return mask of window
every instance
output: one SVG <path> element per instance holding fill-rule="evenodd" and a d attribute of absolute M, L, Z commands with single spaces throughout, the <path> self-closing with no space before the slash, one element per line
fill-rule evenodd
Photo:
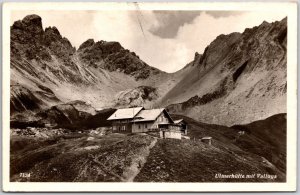
<path fill-rule="evenodd" d="M 139 130 L 141 127 L 139 124 L 138 126 Z"/>
<path fill-rule="evenodd" d="M 122 130 L 125 131 L 126 130 L 126 126 L 122 126 Z"/>
<path fill-rule="evenodd" d="M 147 124 L 145 124 L 145 128 L 147 128 Z"/>

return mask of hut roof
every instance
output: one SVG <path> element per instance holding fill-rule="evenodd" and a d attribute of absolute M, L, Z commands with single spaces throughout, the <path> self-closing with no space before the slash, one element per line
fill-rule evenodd
<path fill-rule="evenodd" d="M 208 136 L 206 137 L 200 138 L 203 140 L 207 139 L 211 139 L 213 138 Z"/>
<path fill-rule="evenodd" d="M 177 124 L 181 122 L 184 122 L 183 119 L 178 119 L 180 120 L 174 120 L 174 123 Z"/>
<path fill-rule="evenodd" d="M 135 108 L 130 108 L 120 109 L 116 110 L 107 120 L 114 120 L 127 119 L 131 119 L 135 117 L 140 111 L 144 109 L 143 107 L 133 107 Z"/>
<path fill-rule="evenodd" d="M 152 121 L 156 120 L 159 115 L 163 112 L 165 112 L 167 116 L 171 121 L 172 123 L 173 121 L 172 119 L 164 108 L 160 108 L 158 109 L 142 110 L 135 116 L 133 122 L 139 122 L 148 121 Z"/>

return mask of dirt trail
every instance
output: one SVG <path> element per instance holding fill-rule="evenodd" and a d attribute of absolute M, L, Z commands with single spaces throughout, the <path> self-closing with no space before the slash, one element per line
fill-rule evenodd
<path fill-rule="evenodd" d="M 155 146 L 157 142 L 157 138 L 156 137 L 152 137 L 155 139 L 146 147 L 141 149 L 141 150 L 136 156 L 133 160 L 131 165 L 127 168 L 125 170 L 123 174 L 124 179 L 125 177 L 125 182 L 133 182 L 134 178 L 138 175 L 140 171 L 143 167 L 147 160 L 148 155 L 149 157 L 150 151 L 154 146 Z"/>

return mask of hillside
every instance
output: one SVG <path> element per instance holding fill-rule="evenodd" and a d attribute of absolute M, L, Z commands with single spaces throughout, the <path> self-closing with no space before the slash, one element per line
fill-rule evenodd
<path fill-rule="evenodd" d="M 137 54 L 124 48 L 117 42 L 97 41 L 90 39 L 81 44 L 78 49 L 74 48 L 68 39 L 62 36 L 56 27 L 43 28 L 42 18 L 36 15 L 29 15 L 22 20 L 16 21 L 11 27 L 11 97 L 10 104 L 12 120 L 16 121 L 20 118 L 37 118 L 36 114 L 50 109 L 54 106 L 70 104 L 75 101 L 82 101 L 97 110 L 113 108 L 134 106 L 157 107 L 167 107 L 171 113 L 185 115 L 206 123 L 221 124 L 230 126 L 236 124 L 244 124 L 277 114 L 286 112 L 286 37 L 287 29 L 286 18 L 279 22 L 269 23 L 265 22 L 258 26 L 250 29 L 246 29 L 243 33 L 232 33 L 228 35 L 220 35 L 206 48 L 203 54 L 196 53 L 193 61 L 189 63 L 182 69 L 174 73 L 166 73 L 150 66 L 141 60 Z"/>
<path fill-rule="evenodd" d="M 77 49 L 73 47 L 68 39 L 62 36 L 56 27 L 49 27 L 43 29 L 42 18 L 37 15 L 28 15 L 24 19 L 14 22 L 11 28 L 11 114 L 20 113 L 27 111 L 31 111 L 35 112 L 43 109 L 47 109 L 55 105 L 80 100 L 92 105 L 95 109 L 100 109 L 114 107 L 120 98 L 119 94 L 123 92 L 137 89 L 141 86 L 154 88 L 157 92 L 156 96 L 161 97 L 166 93 L 166 89 L 176 81 L 169 81 L 172 76 L 168 74 L 150 66 L 141 60 L 138 55 L 124 48 L 118 42 L 96 41 L 90 39 L 86 41 Z M 138 100 L 139 104 L 152 104 L 151 100 L 144 99 L 143 91 L 135 91 L 131 93 L 139 92 L 142 99 Z M 118 104 L 120 107 L 129 105 Z M 123 101 L 126 103 L 126 96 Z"/>
<path fill-rule="evenodd" d="M 188 135 L 192 138 L 198 139 L 206 136 L 210 136 L 222 143 L 227 145 L 224 147 L 231 149 L 235 149 L 237 146 L 247 152 L 249 152 L 261 156 L 265 158 L 273 164 L 282 172 L 286 172 L 286 131 L 287 133 L 286 124 L 286 113 L 281 113 L 261 120 L 255 121 L 251 123 L 242 125 L 237 125 L 230 127 L 223 126 L 219 125 L 202 123 L 188 117 L 183 116 L 179 115 L 172 115 L 172 118 L 175 119 L 183 118 L 189 125 L 188 130 L 189 128 Z"/>
<path fill-rule="evenodd" d="M 104 127 L 111 126 L 111 122 L 106 119 L 114 113 L 116 109 L 107 109 L 96 111 L 91 105 L 86 103 L 82 101 L 74 101 L 62 104 L 58 104 L 47 109 L 44 109 L 36 113 L 30 112 L 24 112 L 20 114 L 15 114 L 13 118 L 11 118 L 10 124 L 11 128 L 16 128 L 21 129 L 25 131 L 26 128 L 47 128 L 50 130 L 53 128 L 65 128 L 71 130 L 83 130 L 95 128 L 100 127 Z"/>
<path fill-rule="evenodd" d="M 274 114 L 286 112 L 286 90 L 287 86 L 286 75 L 286 68 L 287 59 L 286 55 L 287 33 L 287 18 L 282 19 L 284 20 L 271 23 L 264 22 L 260 25 L 251 29 L 247 29 L 242 33 L 232 33 L 228 35 L 220 35 L 207 47 L 202 55 L 195 55 L 193 70 L 175 85 L 160 101 L 160 105 L 167 106 L 170 112 L 186 115 L 206 123 L 210 123 L 228 125 L 247 123 L 274 115 Z"/>
<path fill-rule="evenodd" d="M 63 129 L 53 129 L 31 128 L 21 131 L 17 129 L 12 129 L 11 144 L 11 164 L 10 168 L 11 176 L 11 181 L 68 182 L 74 181 L 79 182 L 102 182 L 132 181 L 141 182 L 238 182 L 285 182 L 285 155 L 278 155 L 277 150 L 284 142 L 285 136 L 278 136 L 276 141 L 266 136 L 258 136 L 263 134 L 268 136 L 275 126 L 270 124 L 270 120 L 275 124 L 282 123 L 286 120 L 282 114 L 271 118 L 246 125 L 247 129 L 246 134 L 240 134 L 236 128 L 200 123 L 184 116 L 189 125 L 188 135 L 192 138 L 188 140 L 160 139 L 153 134 L 111 134 L 109 129 L 104 128 L 82 131 L 71 131 Z M 234 174 L 255 175 L 255 177 L 244 179 L 228 179 L 216 178 L 217 173 L 224 174 Z M 211 146 L 199 141 L 204 136 L 213 136 L 213 141 Z M 286 129 L 284 125 L 279 125 L 276 130 L 282 135 L 286 135 Z M 262 174 L 276 175 L 276 178 L 258 178 L 257 174 Z M 30 173 L 30 177 L 24 178 L 18 176 L 22 173 Z M 273 158 L 269 159 L 267 153 L 273 153 Z M 250 142 L 257 148 L 249 147 Z M 258 148 L 265 148 L 259 152 Z M 183 116 L 172 116 L 175 118 Z"/>
<path fill-rule="evenodd" d="M 231 127 L 240 131 L 245 131 L 247 136 L 242 136 L 237 139 L 236 143 L 239 147 L 243 147 L 247 151 L 263 156 L 271 162 L 280 170 L 284 172 L 286 171 L 286 159 L 287 147 L 286 149 L 287 142 L 286 131 L 287 127 L 286 120 L 287 114 L 277 114 L 266 119 L 252 122 L 252 123 L 244 125 L 236 125 Z"/>

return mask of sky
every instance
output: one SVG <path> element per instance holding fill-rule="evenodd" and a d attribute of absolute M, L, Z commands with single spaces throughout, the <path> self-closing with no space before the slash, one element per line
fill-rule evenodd
<path fill-rule="evenodd" d="M 32 14 L 36 14 L 42 17 L 43 28 L 56 25 L 62 36 L 66 37 L 77 49 L 84 41 L 91 38 L 97 41 L 103 40 L 108 41 L 118 41 L 123 47 L 136 53 L 144 61 L 151 66 L 167 72 L 175 72 L 182 68 L 194 58 L 195 52 L 203 53 L 205 48 L 220 34 L 229 34 L 233 32 L 242 32 L 247 28 L 251 28 L 260 24 L 264 21 L 271 22 L 283 19 L 285 15 L 278 12 L 252 12 L 230 11 L 158 11 L 152 10 L 132 11 L 118 11 L 114 10 L 98 11 L 27 11 L 14 11 L 11 15 L 11 25 L 15 21 L 23 19 L 27 15 Z"/>

